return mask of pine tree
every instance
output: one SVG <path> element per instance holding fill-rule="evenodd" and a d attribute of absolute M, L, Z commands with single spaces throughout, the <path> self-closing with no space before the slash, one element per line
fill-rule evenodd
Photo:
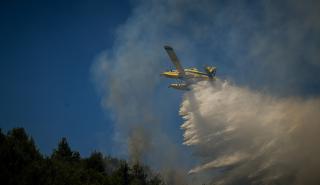
<path fill-rule="evenodd" d="M 86 167 L 102 173 L 103 172 L 105 172 L 105 166 L 103 157 L 102 153 L 95 151 L 95 153 L 94 151 L 86 161 Z"/>
<path fill-rule="evenodd" d="M 59 142 L 57 147 L 53 152 L 51 157 L 43 157 L 37 148 L 32 138 L 28 136 L 23 128 L 16 128 L 3 135 L 1 128 L 0 130 L 0 180 L 1 184 L 10 185 L 40 185 L 44 184 L 57 185 L 80 185 L 84 184 L 97 185 L 161 185 L 163 184 L 159 176 L 152 176 L 148 169 L 137 163 L 130 168 L 126 161 L 110 157 L 105 157 L 102 153 L 95 151 L 87 158 L 81 158 L 79 152 L 72 151 L 68 143 L 66 138 L 62 138 Z"/>
<path fill-rule="evenodd" d="M 55 159 L 63 161 L 71 161 L 72 159 L 73 153 L 70 148 L 66 138 L 64 136 L 59 143 L 58 146 L 58 148 L 53 151 L 52 158 Z"/>

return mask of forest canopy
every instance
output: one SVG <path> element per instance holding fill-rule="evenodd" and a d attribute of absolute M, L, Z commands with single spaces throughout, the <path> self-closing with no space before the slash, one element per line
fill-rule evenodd
<path fill-rule="evenodd" d="M 50 156 L 46 156 L 41 154 L 34 141 L 26 132 L 24 128 L 14 128 L 5 134 L 0 129 L 0 180 L 1 184 L 12 185 L 43 185 L 47 184 L 54 185 L 81 185 L 85 184 L 96 185 L 160 185 L 164 184 L 159 174 L 152 172 L 148 167 L 138 163 L 129 165 L 127 161 L 106 155 L 102 154 L 101 152 L 95 151 L 88 157 L 81 157 L 80 153 L 71 149 L 66 138 L 62 138 L 58 143 L 57 149 L 55 148 Z"/>

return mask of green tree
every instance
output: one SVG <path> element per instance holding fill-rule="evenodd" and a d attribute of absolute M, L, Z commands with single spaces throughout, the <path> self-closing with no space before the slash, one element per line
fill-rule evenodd
<path fill-rule="evenodd" d="M 62 138 L 59 142 L 57 148 L 55 149 L 50 157 L 43 157 L 37 148 L 32 138 L 28 136 L 23 128 L 14 128 L 5 135 L 0 128 L 0 180 L 1 184 L 10 185 L 41 185 L 45 184 L 56 185 L 80 185 L 84 184 L 97 185 L 163 185 L 160 176 L 152 176 L 149 169 L 137 163 L 130 168 L 126 161 L 111 157 L 105 157 L 102 153 L 95 151 L 87 158 L 81 158 L 79 152 L 71 150 L 66 138 Z"/>
<path fill-rule="evenodd" d="M 132 167 L 132 178 L 131 185 L 146 185 L 147 183 L 147 175 L 144 168 L 139 163 L 135 163 Z"/>
<path fill-rule="evenodd" d="M 0 171 L 1 169 L 0 178 L 1 183 L 10 185 L 13 184 L 35 184 L 37 183 L 28 177 L 30 171 L 36 171 L 36 166 L 35 164 L 41 161 L 42 157 L 35 145 L 33 139 L 27 135 L 23 128 L 15 128 L 8 132 L 6 137 L 1 131 L 0 140 L 0 158 L 1 164 Z"/>
<path fill-rule="evenodd" d="M 102 153 L 95 151 L 90 155 L 90 157 L 84 161 L 86 162 L 86 167 L 90 169 L 92 169 L 98 172 L 104 173 L 105 171 L 105 163 Z"/>
<path fill-rule="evenodd" d="M 54 149 L 52 156 L 53 159 L 68 161 L 70 161 L 72 158 L 73 153 L 70 148 L 66 138 L 64 137 L 63 137 L 58 144 L 58 148 L 56 149 Z"/>
<path fill-rule="evenodd" d="M 123 161 L 122 160 L 120 167 L 112 173 L 110 181 L 110 184 L 117 185 L 129 185 L 130 180 L 130 176 L 129 171 L 130 170 L 128 165 L 127 162 Z"/>

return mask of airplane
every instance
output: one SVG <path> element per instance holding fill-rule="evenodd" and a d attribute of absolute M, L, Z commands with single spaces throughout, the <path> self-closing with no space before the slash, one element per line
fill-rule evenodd
<path fill-rule="evenodd" d="M 177 79 L 178 83 L 174 83 L 169 85 L 169 88 L 172 88 L 180 90 L 190 90 L 190 85 L 200 81 L 215 81 L 216 67 L 210 66 L 205 66 L 204 68 L 205 72 L 200 72 L 197 68 L 191 67 L 193 68 L 186 68 L 184 69 L 181 65 L 179 60 L 174 51 L 172 47 L 166 45 L 164 48 L 168 54 L 172 62 L 176 68 L 176 70 L 172 70 L 161 73 L 160 75 L 169 78 Z"/>

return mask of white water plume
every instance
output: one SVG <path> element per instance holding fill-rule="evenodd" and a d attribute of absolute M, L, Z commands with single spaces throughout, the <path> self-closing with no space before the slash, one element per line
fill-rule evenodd
<path fill-rule="evenodd" d="M 319 133 L 320 129 L 320 102 L 319 98 L 308 99 L 303 99 L 295 97 L 289 98 L 277 98 L 245 88 L 235 86 L 228 83 L 218 80 L 214 83 L 201 82 L 195 85 L 192 91 L 186 93 L 180 109 L 180 113 L 185 121 L 181 127 L 184 131 L 184 144 L 193 147 L 196 155 L 200 156 L 203 160 L 203 164 L 191 169 L 189 173 L 207 172 L 212 170 L 216 173 L 210 173 L 213 178 L 215 183 L 222 184 L 272 184 L 276 183 L 285 184 L 320 184 L 320 178 L 317 173 L 320 171 L 320 150 L 319 145 L 320 137 Z"/>
<path fill-rule="evenodd" d="M 319 155 L 318 142 L 319 98 L 310 99 L 296 98 L 275 98 L 274 96 L 299 96 L 304 97 L 319 96 L 320 92 L 320 54 L 320 20 L 320 3 L 313 1 L 286 0 L 282 1 L 226 1 L 204 0 L 200 1 L 188 0 L 132 0 L 132 11 L 127 20 L 114 33 L 114 44 L 100 55 L 92 68 L 92 73 L 104 107 L 114 120 L 114 144 L 112 148 L 116 155 L 124 156 L 133 161 L 140 161 L 160 170 L 168 180 L 166 184 L 186 184 L 187 179 L 197 178 L 191 184 L 202 184 L 208 177 L 202 178 L 206 172 L 209 178 L 215 177 L 215 182 L 243 184 L 277 182 L 281 184 L 294 184 L 292 182 L 308 184 L 319 181 L 316 173 L 319 168 Z M 165 88 L 169 82 L 158 75 L 172 65 L 162 47 L 168 44 L 174 48 L 184 67 L 196 67 L 200 69 L 206 64 L 218 67 L 218 77 L 226 78 L 259 91 L 265 90 L 269 95 L 217 81 L 212 87 L 204 83 L 196 85 L 193 91 L 187 93 L 180 111 L 185 117 L 184 129 L 185 144 L 193 149 L 195 156 L 190 156 L 190 148 L 180 146 L 180 132 L 176 132 L 178 118 L 175 114 L 179 96 L 177 92 Z M 194 175 L 184 176 L 191 167 L 200 160 L 203 164 L 189 171 Z M 310 176 L 310 183 L 305 181 L 304 176 Z M 278 181 L 284 179 L 288 181 Z"/>

